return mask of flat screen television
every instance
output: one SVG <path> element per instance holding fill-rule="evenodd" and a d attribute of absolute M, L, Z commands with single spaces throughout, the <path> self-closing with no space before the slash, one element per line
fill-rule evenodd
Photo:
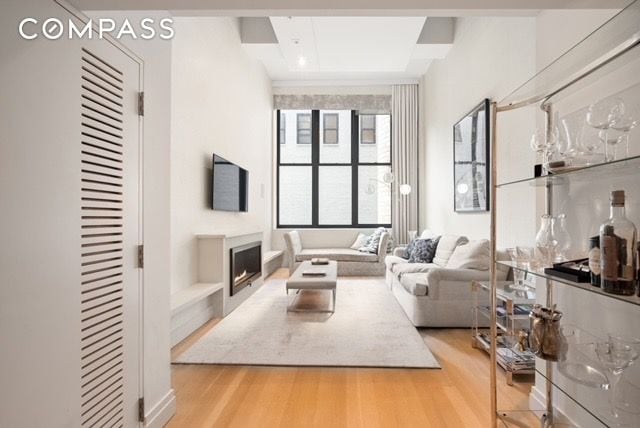
<path fill-rule="evenodd" d="M 213 153 L 212 190 L 212 210 L 239 212 L 244 212 L 248 211 L 248 171 Z"/>

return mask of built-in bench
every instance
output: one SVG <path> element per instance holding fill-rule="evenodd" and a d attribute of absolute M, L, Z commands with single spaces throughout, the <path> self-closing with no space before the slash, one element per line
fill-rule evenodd
<path fill-rule="evenodd" d="M 171 317 L 171 346 L 174 346 L 210 319 L 216 317 L 222 317 L 224 313 L 223 304 L 225 287 L 223 282 L 214 282 L 210 283 L 198 283 L 172 294 L 170 299 Z M 263 278 L 267 277 L 283 265 L 283 251 L 279 250 L 265 251 L 262 257 Z"/>
<path fill-rule="evenodd" d="M 185 338 L 200 326 L 216 315 L 222 313 L 222 296 L 224 284 L 220 282 L 218 283 L 198 283 L 172 294 L 170 299 L 171 319 L 171 346 L 173 346 Z"/>
<path fill-rule="evenodd" d="M 281 250 L 271 250 L 273 251 L 268 251 L 263 254 L 263 277 L 266 278 L 272 274 L 276 270 L 282 266 L 284 252 Z"/>

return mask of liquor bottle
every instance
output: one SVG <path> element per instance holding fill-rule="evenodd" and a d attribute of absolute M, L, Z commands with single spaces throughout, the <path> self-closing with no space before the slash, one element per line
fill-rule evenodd
<path fill-rule="evenodd" d="M 600 226 L 600 237 L 601 287 L 606 292 L 624 295 L 633 295 L 636 291 L 636 255 L 637 230 L 633 223 L 625 217 L 625 193 L 621 189 L 611 192 L 611 199 L 610 218 Z"/>
<path fill-rule="evenodd" d="M 599 236 L 595 236 L 590 238 L 590 249 L 588 255 L 588 262 L 590 270 L 590 281 L 591 285 L 599 287 L 601 286 L 601 274 L 600 251 L 600 240 Z"/>

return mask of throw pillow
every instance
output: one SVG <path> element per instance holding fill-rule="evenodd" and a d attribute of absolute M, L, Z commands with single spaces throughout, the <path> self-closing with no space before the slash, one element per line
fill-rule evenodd
<path fill-rule="evenodd" d="M 485 239 L 470 242 L 456 247 L 448 261 L 446 267 L 453 269 L 463 269 L 488 270 L 490 267 L 490 242 Z"/>
<path fill-rule="evenodd" d="M 352 245 L 349 247 L 352 249 L 357 250 L 363 246 L 366 245 L 367 239 L 368 241 L 368 236 L 362 233 L 358 233 L 358 234 Z"/>
<path fill-rule="evenodd" d="M 409 263 L 432 263 L 434 257 L 438 246 L 439 238 L 434 239 L 416 239 L 411 253 L 409 256 Z"/>
<path fill-rule="evenodd" d="M 412 252 L 416 242 L 419 238 L 415 238 L 405 247 L 403 255 L 403 258 L 408 259 L 410 258 Z"/>
<path fill-rule="evenodd" d="M 360 252 L 365 252 L 373 254 L 377 254 L 378 252 L 379 241 L 380 241 L 382 234 L 386 232 L 386 229 L 383 227 L 378 227 L 368 238 L 367 243 L 360 248 L 359 249 Z"/>

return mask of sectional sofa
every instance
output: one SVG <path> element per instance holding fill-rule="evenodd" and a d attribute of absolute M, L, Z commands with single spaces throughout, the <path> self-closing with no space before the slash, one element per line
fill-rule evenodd
<path fill-rule="evenodd" d="M 445 234 L 440 236 L 433 263 L 409 263 L 404 254 L 405 248 L 400 246 L 394 250 L 394 254 L 385 258 L 385 272 L 387 284 L 413 324 L 418 327 L 471 327 L 473 323 L 473 314 L 474 298 L 471 288 L 471 281 L 490 281 L 490 245 L 488 240 L 470 241 L 464 236 Z M 497 270 L 498 280 L 505 280 L 509 272 L 508 268 Z M 478 295 L 480 304 L 488 304 L 488 294 Z M 427 230 L 420 236 L 424 238 L 433 238 L 439 236 Z M 506 254 L 498 252 L 498 260 L 505 259 Z"/>
<path fill-rule="evenodd" d="M 299 266 L 301 262 L 315 258 L 326 258 L 337 261 L 338 276 L 383 276 L 385 273 L 385 258 L 390 235 L 385 231 L 381 236 L 376 254 L 363 252 L 350 248 L 304 248 L 300 235 L 297 231 L 289 231 L 284 236 L 287 249 L 286 255 L 287 265 L 293 271 Z"/>

